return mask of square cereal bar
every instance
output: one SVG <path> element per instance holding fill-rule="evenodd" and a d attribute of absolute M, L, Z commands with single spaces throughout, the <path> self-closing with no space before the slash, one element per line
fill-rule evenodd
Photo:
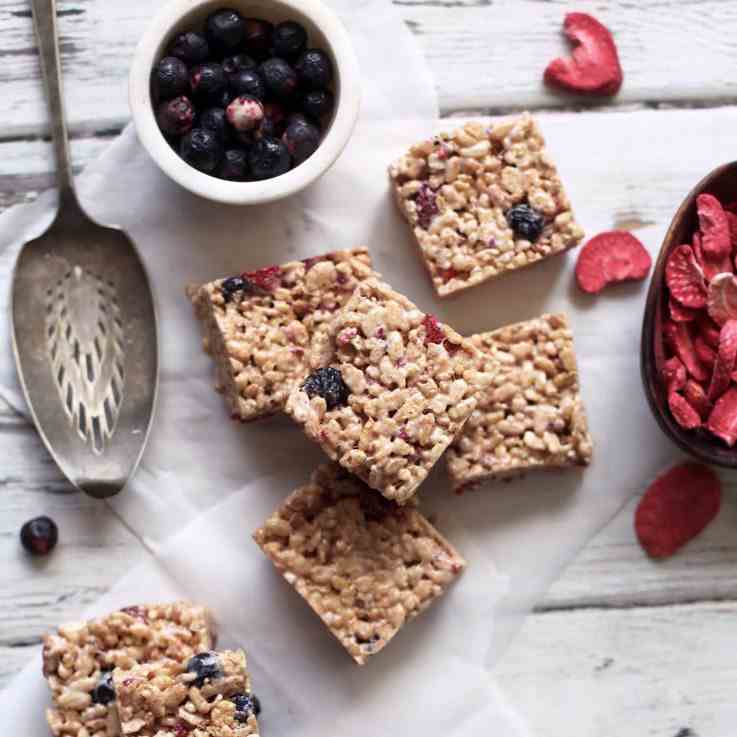
<path fill-rule="evenodd" d="M 490 378 L 477 370 L 479 353 L 471 343 L 430 315 L 425 315 L 409 300 L 378 280 L 369 278 L 358 286 L 352 298 L 335 317 L 330 342 L 321 356 L 314 356 L 318 369 L 294 388 L 284 410 L 301 425 L 308 436 L 319 443 L 328 456 L 388 498 L 403 504 L 411 497 L 476 407 L 478 392 Z"/>
<path fill-rule="evenodd" d="M 509 271 L 529 265 L 578 245 L 584 234 L 574 219 L 571 207 L 554 164 L 546 151 L 542 133 L 528 113 L 487 127 L 480 123 L 470 123 L 450 134 L 444 133 L 415 145 L 389 169 L 398 206 L 411 227 L 423 261 L 439 297 L 446 297 Z"/>
<path fill-rule="evenodd" d="M 251 692 L 244 651 L 205 652 L 195 656 L 189 664 L 166 662 L 137 665 L 130 669 L 115 668 L 113 679 L 122 734 L 127 737 L 251 737 L 259 733 L 257 714 L 259 710 L 258 701 Z"/>
<path fill-rule="evenodd" d="M 197 316 L 204 323 L 204 349 L 213 356 L 216 366 L 216 388 L 223 393 L 233 418 L 246 422 L 273 414 L 281 410 L 293 385 L 310 371 L 309 355 L 321 341 L 328 323 L 336 310 L 344 305 L 359 282 L 373 274 L 370 256 L 365 248 L 339 252 L 273 267 L 187 289 Z"/>
<path fill-rule="evenodd" d="M 547 469 L 589 465 L 592 454 L 592 442 L 581 397 L 573 340 L 565 315 L 544 315 L 536 319 L 505 327 L 493 332 L 472 336 L 471 341 L 482 351 L 484 368 L 493 374 L 493 382 L 481 395 L 478 406 L 448 451 L 447 462 L 453 488 L 458 490 L 488 478 L 499 478 L 538 468 Z"/>
<path fill-rule="evenodd" d="M 215 638 L 214 627 L 209 610 L 183 601 L 170 604 L 133 606 L 94 620 L 61 626 L 56 633 L 43 638 L 43 671 L 52 692 L 53 708 L 47 710 L 47 719 L 52 733 L 57 737 L 113 737 L 120 734 L 114 698 L 111 670 L 116 667 L 130 668 L 139 663 L 166 659 L 183 663 L 194 654 L 213 647 Z"/>
<path fill-rule="evenodd" d="M 326 464 L 315 470 L 309 483 L 293 492 L 254 535 L 254 539 L 278 570 L 310 606 L 358 664 L 366 664 L 368 657 L 383 649 L 405 623 L 422 612 L 444 593 L 467 564 L 460 555 L 412 504 L 401 507 L 385 499 L 335 464 Z"/>

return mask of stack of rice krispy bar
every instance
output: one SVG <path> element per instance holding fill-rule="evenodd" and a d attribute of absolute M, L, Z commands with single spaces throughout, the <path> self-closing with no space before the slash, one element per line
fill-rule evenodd
<path fill-rule="evenodd" d="M 215 362 L 216 382 L 233 418 L 245 423 L 278 413 L 286 413 L 329 457 L 302 486 L 291 493 L 253 536 L 261 550 L 359 665 L 383 649 L 405 624 L 438 600 L 465 569 L 465 559 L 419 511 L 416 492 L 440 458 L 445 455 L 451 488 L 459 492 L 484 481 L 534 470 L 584 466 L 591 461 L 592 445 L 582 401 L 572 334 L 565 315 L 551 314 L 466 338 L 387 285 L 374 270 L 367 249 L 356 248 L 219 279 L 187 290 L 204 329 L 204 346 Z M 55 737 L 248 737 L 258 734 L 258 701 L 252 692 L 243 651 L 216 652 L 212 620 L 206 608 L 183 601 L 171 604 L 134 606 L 88 622 L 62 627 L 44 640 L 44 669 L 54 701 L 47 718 Z M 399 207 L 439 296 L 447 296 L 573 247 L 583 238 L 538 128 L 528 114 L 490 127 L 474 123 L 419 143 L 389 168 Z"/>

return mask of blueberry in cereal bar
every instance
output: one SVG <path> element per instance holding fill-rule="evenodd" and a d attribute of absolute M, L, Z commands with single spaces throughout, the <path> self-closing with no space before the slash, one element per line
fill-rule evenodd
<path fill-rule="evenodd" d="M 196 654 L 190 661 L 183 663 L 169 661 L 137 665 L 130 669 L 116 668 L 113 677 L 122 734 L 133 737 L 250 737 L 260 733 L 257 719 L 258 701 L 251 691 L 245 653 L 241 650 L 218 652 L 208 651 Z"/>
<path fill-rule="evenodd" d="M 132 606 L 97 619 L 60 627 L 57 633 L 45 636 L 43 640 L 43 671 L 52 693 L 53 707 L 47 711 L 47 720 L 54 737 L 114 737 L 120 734 L 112 674 L 115 667 L 130 668 L 140 663 L 164 660 L 184 664 L 196 653 L 208 650 L 215 645 L 214 627 L 208 609 L 184 601 L 169 604 Z"/>
<path fill-rule="evenodd" d="M 399 209 L 410 225 L 421 256 L 438 296 L 446 297 L 512 270 L 526 266 L 576 246 L 583 238 L 583 232 L 574 219 L 571 207 L 555 166 L 547 152 L 542 134 L 528 113 L 512 119 L 501 121 L 488 127 L 478 123 L 470 123 L 450 134 L 445 133 L 416 145 L 390 167 L 389 172 Z"/>
<path fill-rule="evenodd" d="M 347 302 L 358 283 L 373 274 L 370 257 L 366 249 L 359 248 L 351 251 L 338 251 L 321 256 L 221 279 L 189 290 L 198 318 L 203 322 L 205 350 L 212 355 L 216 365 L 217 389 L 223 393 L 233 418 L 246 422 L 281 411 L 293 385 L 307 376 L 311 368 L 309 355 L 325 341 L 325 332 L 335 311 Z"/>
<path fill-rule="evenodd" d="M 592 454 L 592 443 L 581 396 L 572 334 L 564 314 L 547 315 L 469 338 L 481 352 L 483 367 L 493 375 L 493 381 L 480 396 L 478 406 L 449 449 L 447 456 L 447 465 L 454 489 L 459 490 L 487 479 L 504 477 L 535 469 L 548 469 L 589 465 Z"/>
<path fill-rule="evenodd" d="M 312 373 L 294 387 L 284 410 L 302 426 L 307 435 L 320 444 L 329 457 L 388 498 L 403 504 L 411 497 L 476 407 L 477 393 L 491 378 L 479 370 L 478 351 L 471 343 L 432 316 L 423 314 L 412 302 L 375 278 L 362 282 L 346 305 L 335 315 L 329 340 L 321 353 L 315 352 Z"/>
<path fill-rule="evenodd" d="M 370 656 L 381 651 L 405 623 L 422 612 L 444 593 L 465 567 L 464 559 L 412 504 L 401 506 L 384 498 L 334 463 L 318 467 L 308 484 L 294 491 L 254 535 L 254 539 L 277 569 L 310 606 L 358 664 L 364 665 Z"/>

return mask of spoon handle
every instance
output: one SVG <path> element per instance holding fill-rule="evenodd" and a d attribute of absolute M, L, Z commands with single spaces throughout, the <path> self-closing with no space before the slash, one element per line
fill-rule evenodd
<path fill-rule="evenodd" d="M 50 125 L 57 166 L 57 179 L 59 190 L 59 199 L 60 211 L 64 205 L 77 205 L 74 189 L 74 183 L 70 159 L 62 90 L 60 57 L 59 52 L 55 0 L 32 0 L 32 8 L 50 117 Z"/>

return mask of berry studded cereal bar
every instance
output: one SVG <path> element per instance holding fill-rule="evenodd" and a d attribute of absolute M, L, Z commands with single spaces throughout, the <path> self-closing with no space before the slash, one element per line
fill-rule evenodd
<path fill-rule="evenodd" d="M 257 699 L 251 692 L 245 654 L 241 651 L 218 652 L 206 651 L 193 656 L 186 664 L 171 661 L 137 665 L 128 670 L 116 668 L 113 675 L 122 735 L 133 737 L 256 737 L 259 731 L 257 716 L 260 707 Z"/>
<path fill-rule="evenodd" d="M 411 226 L 421 256 L 439 296 L 446 297 L 512 270 L 529 265 L 574 247 L 585 235 L 576 222 L 555 166 L 547 153 L 542 133 L 528 113 L 514 119 L 502 121 L 490 126 L 470 123 L 450 134 L 443 134 L 419 143 L 390 167 L 390 175 L 400 210 Z"/>
<path fill-rule="evenodd" d="M 213 647 L 215 638 L 213 622 L 207 609 L 184 601 L 170 604 L 133 606 L 101 618 L 60 627 L 57 633 L 48 635 L 43 639 L 43 671 L 52 692 L 53 707 L 47 711 L 47 719 L 54 737 L 115 737 L 120 734 L 111 673 L 115 667 L 130 668 L 139 663 L 167 660 L 184 663 L 195 654 Z"/>
<path fill-rule="evenodd" d="M 358 286 L 352 298 L 335 317 L 330 342 L 321 356 L 315 356 L 318 368 L 304 381 L 295 386 L 284 408 L 324 450 L 334 460 L 388 498 L 403 504 L 411 497 L 476 407 L 478 392 L 490 378 L 478 370 L 480 354 L 471 343 L 430 315 L 425 315 L 409 300 L 378 280 L 369 279 Z"/>
<path fill-rule="evenodd" d="M 344 305 L 359 282 L 373 274 L 370 256 L 366 249 L 340 251 L 302 261 L 298 261 L 216 281 L 188 290 L 197 316 L 205 326 L 204 347 L 216 363 L 216 388 L 223 393 L 233 418 L 246 422 L 273 414 L 281 410 L 294 383 L 310 372 L 309 354 L 323 340 L 327 324 L 336 310 Z"/>
<path fill-rule="evenodd" d="M 403 507 L 385 499 L 334 463 L 317 468 L 309 483 L 293 492 L 279 508 L 254 535 L 255 540 L 278 570 L 312 608 L 359 665 L 365 664 L 368 658 L 383 649 L 405 623 L 422 612 L 444 593 L 466 565 L 464 559 L 411 504 Z"/>
<path fill-rule="evenodd" d="M 564 315 L 544 315 L 538 318 L 472 337 L 472 341 L 483 353 L 483 367 L 493 375 L 493 383 L 482 393 L 478 406 L 450 448 L 447 457 L 448 468 L 454 489 L 458 490 L 486 479 L 503 477 L 538 468 L 547 469 L 589 465 L 592 454 L 592 443 L 581 398 L 572 334 Z"/>

